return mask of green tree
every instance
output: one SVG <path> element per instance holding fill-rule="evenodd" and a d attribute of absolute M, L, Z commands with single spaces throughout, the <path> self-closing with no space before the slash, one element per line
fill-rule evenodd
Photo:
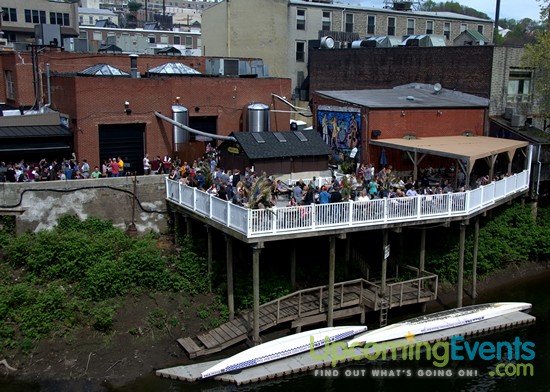
<path fill-rule="evenodd" d="M 143 6 L 143 4 L 138 2 L 139 1 L 129 1 L 128 4 L 128 10 L 131 12 L 135 12 L 142 8 Z"/>
<path fill-rule="evenodd" d="M 423 2 L 419 9 L 423 11 L 440 12 L 449 12 L 476 17 L 484 19 L 490 19 L 488 15 L 473 8 L 462 5 L 457 2 L 451 1 L 441 2 L 437 3 L 431 0 Z"/>
<path fill-rule="evenodd" d="M 539 111 L 547 116 L 550 116 L 550 33 L 545 32 L 536 35 L 536 39 L 534 43 L 525 46 L 525 52 L 522 59 L 525 66 L 534 69 L 534 88 L 533 90 L 539 107 Z"/>

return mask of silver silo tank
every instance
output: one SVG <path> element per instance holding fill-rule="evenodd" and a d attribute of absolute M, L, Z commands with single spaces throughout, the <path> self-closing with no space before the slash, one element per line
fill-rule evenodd
<path fill-rule="evenodd" d="M 270 131 L 270 115 L 269 106 L 259 103 L 248 105 L 247 112 L 247 130 L 250 132 L 266 132 Z"/>
<path fill-rule="evenodd" d="M 174 151 L 179 152 L 182 144 L 189 142 L 189 132 L 180 127 L 173 125 L 173 135 Z M 189 122 L 189 113 L 187 108 L 183 106 L 177 105 L 172 105 L 172 116 L 173 120 L 184 125 L 188 126 Z"/>

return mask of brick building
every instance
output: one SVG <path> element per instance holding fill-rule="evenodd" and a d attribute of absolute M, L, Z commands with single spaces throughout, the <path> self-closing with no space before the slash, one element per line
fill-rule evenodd
<path fill-rule="evenodd" d="M 149 75 L 148 71 L 175 59 L 200 72 L 204 72 L 206 59 L 202 57 L 191 57 L 139 56 L 134 73 L 141 77 L 133 78 L 126 76 L 95 76 L 79 75 L 78 72 L 99 63 L 105 63 L 127 74 L 133 74 L 129 56 L 111 55 L 86 55 L 54 51 L 46 51 L 40 54 L 39 69 L 40 96 L 35 100 L 32 61 L 27 53 L 1 53 L 0 58 L 0 99 L 13 108 L 22 106 L 39 108 L 47 104 L 53 109 L 67 115 L 69 128 L 73 133 L 74 151 L 79 159 L 87 159 L 93 166 L 114 154 L 129 158 L 130 168 L 140 171 L 142 155 L 147 153 L 152 157 L 166 154 L 175 155 L 172 125 L 159 119 L 155 111 L 172 118 L 172 105 L 176 103 L 187 108 L 189 112 L 189 126 L 216 135 L 224 135 L 245 130 L 247 105 L 254 103 L 263 103 L 281 111 L 270 111 L 272 130 L 289 131 L 290 115 L 282 102 L 272 99 L 272 92 L 281 96 L 290 96 L 290 79 L 266 78 L 214 77 L 203 75 Z M 192 138 L 177 152 L 181 159 L 192 160 L 204 153 L 205 142 Z M 49 66 L 49 78 L 44 71 Z"/>
<path fill-rule="evenodd" d="M 474 30 L 487 36 L 492 36 L 493 21 L 447 12 L 430 12 L 384 8 L 365 7 L 322 0 L 311 1 L 289 0 L 232 0 L 219 3 L 203 11 L 202 35 L 204 55 L 229 57 L 233 56 L 262 58 L 270 68 L 271 75 L 291 78 L 295 98 L 308 101 L 308 95 L 306 79 L 308 75 L 308 63 L 312 62 L 308 55 L 309 50 L 314 46 L 319 46 L 319 40 L 323 37 L 331 36 L 336 47 L 349 47 L 354 40 L 375 36 L 386 36 L 395 37 L 401 40 L 408 35 L 431 34 L 443 36 L 447 45 L 452 45 L 454 39 L 464 30 Z"/>
<path fill-rule="evenodd" d="M 486 136 L 489 100 L 468 94 L 442 89 L 438 86 L 411 84 L 390 89 L 319 91 L 313 92 L 312 107 L 318 130 L 329 145 L 334 149 L 340 150 L 345 156 L 349 156 L 352 149 L 357 148 L 357 160 L 363 162 L 372 162 L 378 166 L 382 149 L 369 144 L 371 140 L 377 140 L 401 138 L 422 138 L 438 136 Z M 385 159 L 397 170 L 412 170 L 410 163 L 398 150 L 386 151 Z M 430 164 L 429 157 L 424 164 Z"/>

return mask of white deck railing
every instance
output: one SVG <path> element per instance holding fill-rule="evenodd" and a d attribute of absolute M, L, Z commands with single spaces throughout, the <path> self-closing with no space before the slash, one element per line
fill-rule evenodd
<path fill-rule="evenodd" d="M 317 204 L 305 206 L 274 208 L 255 210 L 241 207 L 175 181 L 166 179 L 166 195 L 169 200 L 179 204 L 185 208 L 226 226 L 250 238 L 332 229 L 350 227 L 378 225 L 382 223 L 392 223 L 418 221 L 451 216 L 467 216 L 475 211 L 493 204 L 498 200 L 528 189 L 529 181 L 528 170 L 467 192 L 396 198 L 388 198 L 357 202 L 353 201 L 321 205 Z"/>

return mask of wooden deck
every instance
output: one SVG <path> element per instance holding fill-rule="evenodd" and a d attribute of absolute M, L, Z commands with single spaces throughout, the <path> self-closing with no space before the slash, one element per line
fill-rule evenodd
<path fill-rule="evenodd" d="M 381 286 L 376 282 L 370 282 L 364 279 L 358 279 L 334 284 L 334 303 L 333 316 L 334 320 L 360 315 L 363 323 L 365 311 L 379 311 L 384 301 L 388 303 L 390 309 L 397 307 L 411 304 L 427 302 L 436 299 L 437 287 L 437 276 L 424 272 L 419 278 L 386 284 L 385 295 L 381 295 Z M 267 330 L 280 324 L 290 322 L 292 328 L 300 328 L 307 325 L 321 323 L 327 321 L 328 299 L 328 286 L 320 286 L 313 288 L 301 290 L 267 303 L 260 306 L 260 332 Z M 178 343 L 185 349 L 190 358 L 211 354 L 246 340 L 252 332 L 253 318 L 253 311 L 246 311 L 239 314 L 232 320 L 218 327 L 193 338 L 189 337 L 177 339 Z"/>

